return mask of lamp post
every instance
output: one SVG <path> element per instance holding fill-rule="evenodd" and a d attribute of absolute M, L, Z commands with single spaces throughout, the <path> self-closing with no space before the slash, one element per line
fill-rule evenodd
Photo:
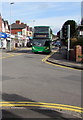
<path fill-rule="evenodd" d="M 67 58 L 69 61 L 69 57 L 70 47 L 70 25 L 68 25 L 68 51 Z"/>
<path fill-rule="evenodd" d="M 34 30 L 35 20 L 33 20 L 32 30 L 34 33 Z"/>
<path fill-rule="evenodd" d="M 10 52 L 11 50 L 11 5 L 15 4 L 13 3 L 15 2 L 11 2 L 10 5 Z"/>
<path fill-rule="evenodd" d="M 33 27 L 34 29 L 35 21 L 35 20 L 33 20 Z"/>
<path fill-rule="evenodd" d="M 60 31 L 60 43 L 63 44 L 61 43 L 62 37 L 62 28 Z"/>

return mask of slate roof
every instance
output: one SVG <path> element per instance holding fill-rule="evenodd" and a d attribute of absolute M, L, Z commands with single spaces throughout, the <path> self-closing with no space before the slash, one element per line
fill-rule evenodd
<path fill-rule="evenodd" d="M 11 29 L 23 29 L 27 27 L 27 25 L 25 24 L 20 24 L 15 23 L 11 24 Z"/>

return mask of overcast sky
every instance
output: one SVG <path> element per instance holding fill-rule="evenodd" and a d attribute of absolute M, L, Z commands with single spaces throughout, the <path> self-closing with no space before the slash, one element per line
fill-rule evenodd
<path fill-rule="evenodd" d="M 16 20 L 20 20 L 20 21 L 25 23 L 29 25 L 29 26 L 40 25 L 47 25 L 51 26 L 52 29 L 55 35 L 58 31 L 59 31 L 64 23 L 65 22 L 68 20 L 75 20 L 79 25 L 81 18 L 81 4 L 80 0 L 75 2 L 76 1 L 70 2 L 72 1 L 68 2 L 63 1 L 61 2 L 48 2 L 44 0 L 44 2 L 38 2 L 40 1 L 36 2 L 30 2 L 23 0 L 25 2 L 21 2 L 22 1 L 18 2 L 15 2 L 15 0 L 14 1 L 14 4 L 10 5 L 10 4 L 11 3 L 6 0 L 6 2 L 4 1 L 0 3 L 0 8 L 1 14 L 4 19 L 4 20 L 8 20 L 10 23 L 10 11 L 11 11 L 11 23 L 15 22 Z M 10 10 L 10 6 L 11 6 L 11 10 Z"/>

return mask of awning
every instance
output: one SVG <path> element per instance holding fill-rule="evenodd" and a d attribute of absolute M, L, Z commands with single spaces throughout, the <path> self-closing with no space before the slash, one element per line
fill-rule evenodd
<path fill-rule="evenodd" d="M 2 32 L 0 32 L 0 38 L 7 38 L 7 34 Z"/>

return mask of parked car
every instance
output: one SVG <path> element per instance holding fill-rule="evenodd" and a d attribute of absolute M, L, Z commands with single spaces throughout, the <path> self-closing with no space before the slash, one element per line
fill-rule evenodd
<path fill-rule="evenodd" d="M 27 42 L 27 47 L 31 47 L 32 45 L 32 38 L 30 41 L 30 38 Z"/>
<path fill-rule="evenodd" d="M 53 44 L 58 47 L 61 46 L 61 42 L 59 41 L 57 41 Z"/>

